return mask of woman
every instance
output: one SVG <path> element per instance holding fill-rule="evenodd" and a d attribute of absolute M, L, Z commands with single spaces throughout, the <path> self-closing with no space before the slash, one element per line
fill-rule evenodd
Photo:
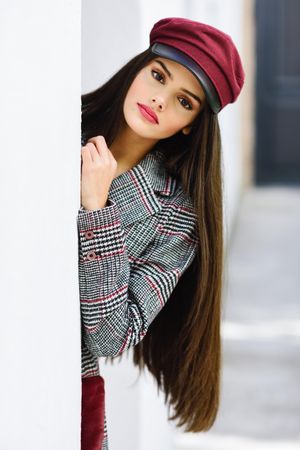
<path fill-rule="evenodd" d="M 108 449 L 104 410 L 104 379 L 99 375 L 98 356 L 115 357 L 134 345 L 134 363 L 141 369 L 147 367 L 165 394 L 166 403 L 174 409 L 173 420 L 178 418 L 178 426 L 185 426 L 185 431 L 209 430 L 215 420 L 219 402 L 220 360 L 220 321 L 223 248 L 220 136 L 217 113 L 237 98 L 244 83 L 244 73 L 239 55 L 230 37 L 214 27 L 183 18 L 166 18 L 157 22 L 150 32 L 150 47 L 134 58 L 100 88 L 82 96 L 82 127 L 83 133 L 81 191 L 81 208 L 78 214 L 80 295 L 82 324 L 82 374 L 83 384 L 82 449 Z M 99 409 L 97 419 L 93 408 Z"/>

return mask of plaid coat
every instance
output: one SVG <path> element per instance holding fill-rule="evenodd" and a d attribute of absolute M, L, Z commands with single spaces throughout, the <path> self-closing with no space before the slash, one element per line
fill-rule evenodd
<path fill-rule="evenodd" d="M 166 173 L 163 163 L 164 154 L 156 150 L 148 153 L 140 163 L 113 180 L 109 193 L 109 204 L 104 208 L 88 212 L 80 207 L 77 218 L 79 245 L 79 280 L 82 327 L 82 378 L 99 374 L 98 358 L 102 356 L 116 356 L 143 339 L 150 324 L 165 304 L 182 274 L 192 262 L 197 248 L 196 217 L 190 198 L 184 193 L 180 183 Z M 102 450 L 108 449 L 107 427 L 105 418 L 105 437 Z"/>

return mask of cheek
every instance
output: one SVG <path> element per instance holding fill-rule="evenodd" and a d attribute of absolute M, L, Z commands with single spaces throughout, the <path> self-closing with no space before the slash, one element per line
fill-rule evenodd
<path fill-rule="evenodd" d="M 132 85 L 128 91 L 123 104 L 123 113 L 126 120 L 127 115 L 133 110 L 133 99 L 136 97 L 135 94 L 134 86 Z"/>
<path fill-rule="evenodd" d="M 188 120 L 185 113 L 183 111 L 182 115 L 181 112 L 175 111 L 177 112 L 170 112 L 170 114 L 164 118 L 164 125 L 165 133 L 167 133 L 169 137 L 170 136 L 176 133 L 186 126 L 192 121 Z"/>
<path fill-rule="evenodd" d="M 142 93 L 145 88 L 144 77 L 143 73 L 139 73 L 133 81 L 127 93 L 125 100 L 132 100 L 136 101 L 138 100 L 138 96 Z"/>

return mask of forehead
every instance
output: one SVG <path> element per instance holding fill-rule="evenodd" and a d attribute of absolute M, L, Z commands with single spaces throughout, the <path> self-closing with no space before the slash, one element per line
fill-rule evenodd
<path fill-rule="evenodd" d="M 163 57 L 157 56 L 149 63 L 152 64 L 156 62 L 154 61 L 159 61 L 163 63 L 171 74 L 174 82 L 181 84 L 181 87 L 192 91 L 196 94 L 202 99 L 206 98 L 200 82 L 191 71 L 181 64 L 177 62 Z"/>

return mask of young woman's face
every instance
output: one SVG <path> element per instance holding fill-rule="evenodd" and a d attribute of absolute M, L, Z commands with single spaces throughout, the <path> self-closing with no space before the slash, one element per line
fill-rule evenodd
<path fill-rule="evenodd" d="M 179 63 L 158 56 L 144 67 L 136 76 L 129 89 L 126 96 L 123 107 L 123 111 L 126 123 L 134 133 L 141 137 L 157 140 L 169 137 L 181 130 L 187 134 L 189 131 L 189 127 L 200 111 L 205 101 L 205 94 L 199 82 L 191 72 Z"/>

